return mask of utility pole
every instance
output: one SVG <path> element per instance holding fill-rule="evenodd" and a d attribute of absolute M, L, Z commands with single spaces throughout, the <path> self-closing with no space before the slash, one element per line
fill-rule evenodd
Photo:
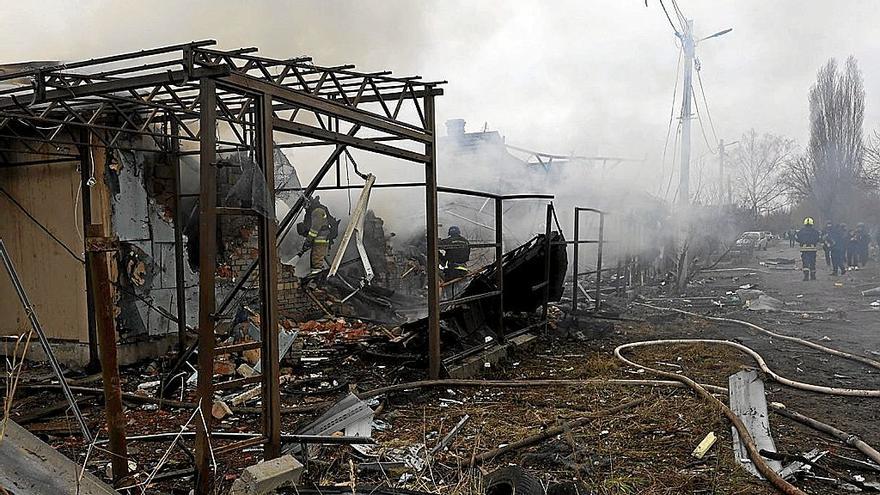
<path fill-rule="evenodd" d="M 682 127 L 680 176 L 678 202 L 682 204 L 689 204 L 689 197 L 691 128 L 692 74 L 695 53 L 695 42 L 693 38 L 693 20 L 687 20 L 684 29 L 684 33 L 679 34 L 684 54 L 684 65 L 683 92 L 681 116 Z"/>

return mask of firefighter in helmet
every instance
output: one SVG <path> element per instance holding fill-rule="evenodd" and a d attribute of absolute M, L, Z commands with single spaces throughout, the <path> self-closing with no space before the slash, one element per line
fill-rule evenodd
<path fill-rule="evenodd" d="M 321 203 L 318 195 L 309 200 L 305 218 L 297 227 L 300 234 L 305 238 L 301 252 L 310 251 L 310 266 L 312 274 L 319 272 L 324 268 L 325 258 L 329 252 L 330 244 L 335 237 L 338 227 L 338 220 L 334 219 L 326 206 Z"/>
<path fill-rule="evenodd" d="M 816 266 L 817 248 L 821 237 L 819 232 L 814 227 L 814 221 L 812 217 L 806 217 L 803 223 L 803 227 L 796 233 L 796 239 L 800 247 L 803 270 L 803 281 L 816 280 Z"/>
<path fill-rule="evenodd" d="M 442 277 L 444 281 L 452 280 L 463 276 L 468 273 L 468 269 L 466 265 L 470 257 L 470 244 L 468 240 L 461 235 L 461 229 L 457 226 L 451 226 L 448 230 L 448 237 L 439 241 L 440 261 L 443 268 L 442 273 Z"/>

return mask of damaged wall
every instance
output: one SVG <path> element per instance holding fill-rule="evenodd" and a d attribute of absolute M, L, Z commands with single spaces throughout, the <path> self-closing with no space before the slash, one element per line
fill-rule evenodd
<path fill-rule="evenodd" d="M 140 336 L 152 336 L 177 333 L 177 325 L 151 306 L 161 309 L 172 315 L 177 315 L 176 270 L 172 203 L 174 187 L 172 167 L 161 154 L 123 152 L 115 154 L 108 164 L 96 159 L 96 166 L 105 166 L 107 184 L 111 192 L 111 230 L 120 239 L 120 251 L 117 259 L 118 275 L 116 286 L 118 293 L 117 307 L 118 311 L 117 322 L 120 339 L 125 340 Z M 186 288 L 187 324 L 196 325 L 198 315 L 198 276 L 187 264 L 184 268 Z"/>
<path fill-rule="evenodd" d="M 4 195 L 0 192 L 0 234 L 49 338 L 87 342 L 87 319 L 84 264 L 75 259 L 44 232 Z M 83 250 L 81 214 L 80 172 L 76 161 L 32 166 L 0 167 L 0 186 L 80 258 Z M 4 269 L 0 268 L 0 331 L 4 335 L 17 335 L 29 327 L 27 317 Z M 57 158 L 45 155 L 5 153 L 9 161 L 27 161 Z M 20 143 L 8 143 L 16 149 L 23 149 Z M 92 213 L 98 219 L 99 210 Z"/>

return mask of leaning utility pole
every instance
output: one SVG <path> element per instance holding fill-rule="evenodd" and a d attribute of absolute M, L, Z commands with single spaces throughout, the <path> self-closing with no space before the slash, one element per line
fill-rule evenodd
<path fill-rule="evenodd" d="M 679 36 L 684 54 L 684 68 L 683 87 L 682 108 L 680 117 L 682 124 L 681 151 L 680 176 L 678 202 L 682 204 L 689 204 L 689 198 L 691 124 L 692 74 L 695 51 L 695 43 L 693 37 L 693 20 L 687 20 L 683 32 Z"/>

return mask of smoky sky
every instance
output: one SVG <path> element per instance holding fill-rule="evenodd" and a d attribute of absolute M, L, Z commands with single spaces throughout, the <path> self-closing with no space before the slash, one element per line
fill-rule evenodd
<path fill-rule="evenodd" d="M 352 63 L 367 71 L 388 69 L 402 75 L 420 74 L 428 79 L 449 81 L 438 104 L 438 124 L 449 118 L 466 118 L 470 131 L 487 126 L 501 131 L 509 143 L 555 153 L 596 154 L 646 158 L 643 177 L 655 177 L 663 171 L 660 161 L 668 125 L 679 52 L 674 35 L 656 0 L 644 0 L 564 1 L 277 1 L 63 1 L 5 2 L 0 23 L 0 58 L 4 63 L 31 60 L 75 60 L 198 39 L 215 38 L 221 48 L 257 46 L 264 55 L 283 58 L 309 54 L 320 64 Z M 880 6 L 873 1 L 767 0 L 679 0 L 683 13 L 694 19 L 697 38 L 731 27 L 733 33 L 698 44 L 697 51 L 710 114 L 719 138 L 733 141 L 749 128 L 785 135 L 804 145 L 808 138 L 807 94 L 818 69 L 829 58 L 857 57 L 867 92 L 865 131 L 870 134 L 880 122 L 880 92 L 873 91 L 880 83 Z M 712 160 L 696 120 L 693 138 L 695 159 Z M 710 143 L 715 139 L 703 115 Z"/>

